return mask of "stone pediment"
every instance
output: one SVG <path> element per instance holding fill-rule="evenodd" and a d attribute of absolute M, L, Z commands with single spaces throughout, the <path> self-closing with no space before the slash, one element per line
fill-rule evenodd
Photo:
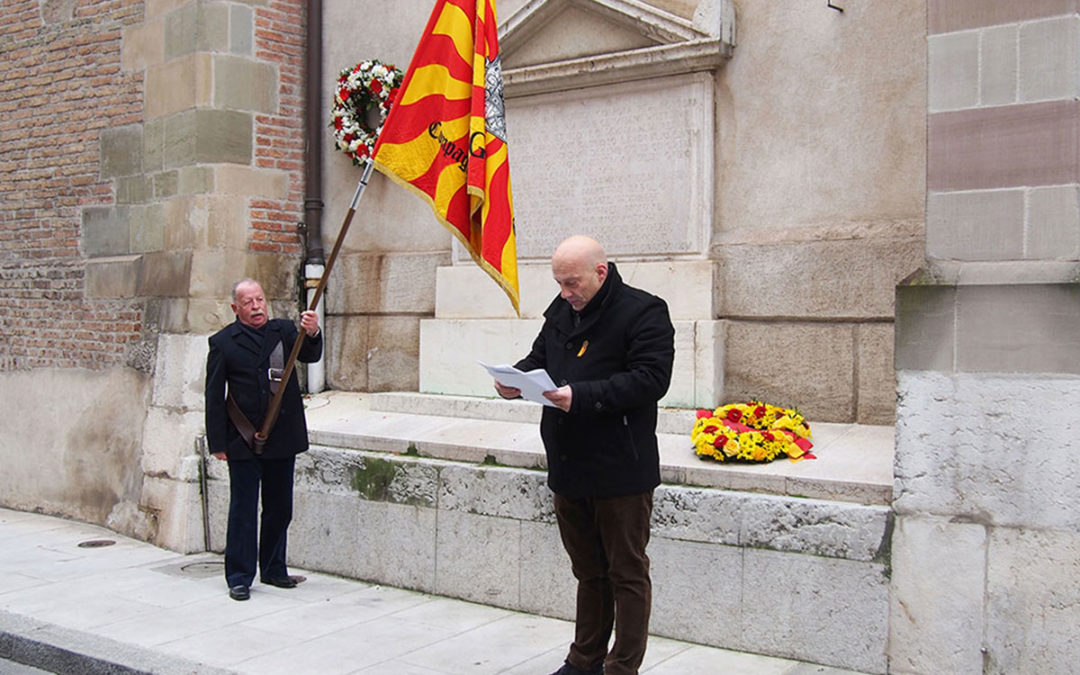
<path fill-rule="evenodd" d="M 513 13 L 500 28 L 500 46 L 506 97 L 512 97 L 717 69 L 730 57 L 734 41 L 734 10 L 730 0 L 703 0 L 693 19 L 689 20 L 636 0 L 532 0 Z"/>

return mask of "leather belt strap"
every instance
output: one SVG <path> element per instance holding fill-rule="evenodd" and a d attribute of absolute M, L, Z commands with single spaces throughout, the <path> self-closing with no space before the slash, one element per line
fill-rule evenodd
<path fill-rule="evenodd" d="M 284 358 L 282 342 L 278 341 L 270 355 L 267 373 L 271 395 L 275 395 L 281 382 L 284 371 Z"/>
<path fill-rule="evenodd" d="M 238 405 L 230 392 L 226 398 L 226 408 L 228 416 L 248 447 L 256 455 L 261 454 L 261 449 L 253 442 L 256 430 Z M 281 382 L 284 369 L 284 358 L 282 341 L 278 341 L 270 355 L 267 374 L 271 396 L 276 394 Z"/>
<path fill-rule="evenodd" d="M 229 417 L 249 448 L 253 448 L 254 435 L 256 430 L 241 410 L 230 392 L 226 398 L 226 409 Z"/>

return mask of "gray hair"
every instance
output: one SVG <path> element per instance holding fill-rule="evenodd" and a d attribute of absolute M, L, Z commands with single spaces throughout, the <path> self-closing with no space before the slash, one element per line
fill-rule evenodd
<path fill-rule="evenodd" d="M 234 302 L 237 300 L 237 291 L 240 286 L 248 284 L 254 284 L 258 285 L 257 281 L 249 277 L 245 277 L 238 280 L 233 284 L 232 289 L 232 298 Z"/>

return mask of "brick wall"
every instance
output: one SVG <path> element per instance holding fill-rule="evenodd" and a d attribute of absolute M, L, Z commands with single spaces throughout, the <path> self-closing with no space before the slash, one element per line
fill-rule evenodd
<path fill-rule="evenodd" d="M 57 367 L 103 368 L 124 363 L 139 364 L 137 345 L 154 319 L 144 317 L 148 297 L 87 297 L 86 255 L 103 253 L 80 250 L 84 209 L 117 206 L 113 172 L 102 170 L 101 136 L 121 128 L 138 128 L 144 121 L 144 72 L 121 67 L 124 31 L 145 21 L 144 2 L 106 0 L 66 3 L 8 0 L 0 17 L 0 137 L 0 329 L 0 370 Z M 254 7 L 254 58 L 277 66 L 279 74 L 277 113 L 255 115 L 254 166 L 288 172 L 288 193 L 283 199 L 253 199 L 250 203 L 249 251 L 300 257 L 304 243 L 296 225 L 303 219 L 304 114 L 303 105 L 304 27 L 303 0 L 281 0 Z"/>
<path fill-rule="evenodd" d="M 282 201 L 256 200 L 252 203 L 251 220 L 253 229 L 250 246 L 253 251 L 287 254 L 298 254 L 303 252 L 303 242 L 296 225 L 303 219 L 304 175 L 304 92 L 303 88 L 304 44 L 303 2 L 299 0 L 276 1 L 255 10 L 255 57 L 261 61 L 276 64 L 280 71 L 278 115 L 257 115 L 255 119 L 256 138 L 254 163 L 258 167 L 282 170 L 290 172 L 288 200 Z"/>
<path fill-rule="evenodd" d="M 142 79 L 120 71 L 121 29 L 142 19 L 143 3 L 117 0 L 84 1 L 73 8 L 58 4 L 7 0 L 0 17 L 0 149 L 0 370 L 47 367 L 101 368 L 122 361 L 128 345 L 139 338 L 142 328 L 141 307 L 130 301 L 87 300 L 84 293 L 84 266 L 79 247 L 81 208 L 113 203 L 112 185 L 100 178 L 98 140 L 101 130 L 139 121 L 142 104 Z"/>

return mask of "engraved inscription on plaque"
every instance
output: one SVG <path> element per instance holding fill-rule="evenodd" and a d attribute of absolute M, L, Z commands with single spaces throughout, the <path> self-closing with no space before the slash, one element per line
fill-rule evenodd
<path fill-rule="evenodd" d="M 713 81 L 707 74 L 692 74 L 507 100 L 507 126 L 518 255 L 522 259 L 548 258 L 560 240 L 576 232 L 596 236 L 611 255 L 641 256 L 703 253 L 712 224 L 713 200 Z"/>

